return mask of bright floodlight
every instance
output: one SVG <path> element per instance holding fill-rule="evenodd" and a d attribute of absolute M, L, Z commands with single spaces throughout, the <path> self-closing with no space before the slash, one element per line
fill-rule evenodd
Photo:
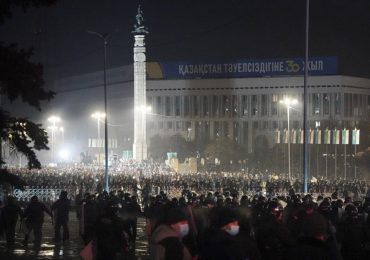
<path fill-rule="evenodd" d="M 290 105 L 294 105 L 298 103 L 297 99 L 294 99 L 286 98 L 282 100 L 280 100 L 280 103 L 288 106 Z"/>
<path fill-rule="evenodd" d="M 54 124 L 58 122 L 60 122 L 61 119 L 57 116 L 52 116 L 48 118 L 48 121 Z"/>
<path fill-rule="evenodd" d="M 101 112 L 96 112 L 94 113 L 90 116 L 99 120 L 100 119 L 105 118 L 106 114 L 105 116 L 105 113 Z"/>
<path fill-rule="evenodd" d="M 61 151 L 60 149 L 59 155 L 62 160 L 67 160 L 69 158 L 69 154 L 70 154 L 68 150 L 66 149 L 62 149 Z"/>
<path fill-rule="evenodd" d="M 141 112 L 144 113 L 150 113 L 152 111 L 152 107 L 151 106 L 147 106 L 141 105 L 143 106 L 138 106 L 136 109 Z"/>

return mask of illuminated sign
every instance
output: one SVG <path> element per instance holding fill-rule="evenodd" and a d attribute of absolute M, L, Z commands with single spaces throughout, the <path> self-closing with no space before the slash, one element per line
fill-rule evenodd
<path fill-rule="evenodd" d="M 148 62 L 147 67 L 148 79 L 183 79 L 206 78 L 227 78 L 250 77 L 282 76 L 287 75 L 303 75 L 305 67 L 305 62 L 303 58 L 288 58 L 284 59 L 272 59 L 248 60 L 224 63 L 200 63 L 178 62 Z M 308 65 L 309 75 L 332 75 L 337 73 L 337 57 L 313 57 L 309 59 Z"/>

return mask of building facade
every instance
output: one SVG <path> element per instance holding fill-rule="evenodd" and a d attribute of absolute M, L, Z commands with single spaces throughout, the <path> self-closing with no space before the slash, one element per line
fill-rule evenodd
<path fill-rule="evenodd" d="M 285 98 L 294 98 L 299 102 L 290 109 L 290 129 L 299 129 L 303 127 L 303 77 L 299 71 L 290 74 L 283 70 L 290 67 L 272 67 L 264 74 L 254 72 L 250 75 L 244 73 L 249 67 L 247 62 L 241 67 L 231 65 L 230 69 L 236 68 L 231 74 L 221 70 L 228 70 L 228 66 L 202 67 L 202 71 L 192 69 L 193 75 L 187 75 L 191 70 L 187 67 L 176 64 L 167 65 L 176 75 L 166 74 L 165 66 L 161 66 L 156 63 L 148 63 L 146 89 L 146 104 L 152 108 L 147 115 L 147 140 L 156 135 L 169 135 L 180 134 L 189 140 L 203 139 L 208 140 L 225 137 L 230 138 L 247 147 L 249 153 L 253 152 L 256 139 L 260 136 L 266 136 L 271 145 L 274 141 L 274 131 L 278 129 L 283 130 L 287 128 L 287 108 L 279 102 Z M 341 75 L 335 75 L 336 71 L 327 66 L 318 64 L 323 67 L 322 73 L 312 73 L 308 79 L 308 118 L 309 128 L 329 129 L 358 128 L 370 119 L 370 79 Z M 129 65 L 109 70 L 107 74 L 108 88 L 108 110 L 112 113 L 111 117 L 126 126 L 121 130 L 110 131 L 114 136 L 109 137 L 121 140 L 129 138 L 133 140 L 133 66 Z M 85 101 L 78 106 L 89 106 L 89 96 L 96 102 L 98 98 L 96 94 L 101 82 L 97 72 L 68 79 L 63 79 L 56 82 L 56 91 L 64 88 L 70 90 L 63 94 L 64 99 L 73 94 L 75 86 Z M 118 143 L 118 150 L 123 147 Z M 201 77 L 196 73 L 202 72 Z M 207 76 L 205 72 L 211 72 Z M 70 85 L 72 81 L 74 86 Z"/>

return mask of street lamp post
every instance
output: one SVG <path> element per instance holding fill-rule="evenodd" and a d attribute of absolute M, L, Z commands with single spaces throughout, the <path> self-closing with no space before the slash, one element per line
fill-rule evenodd
<path fill-rule="evenodd" d="M 100 139 L 101 141 L 100 130 L 100 120 L 106 117 L 105 113 L 100 112 L 96 112 L 91 115 L 91 117 L 92 117 L 96 119 L 97 119 L 97 139 L 98 137 L 97 143 L 97 147 L 100 148 L 100 143 L 101 145 Z M 100 164 L 100 151 L 98 151 L 98 164 Z"/>
<path fill-rule="evenodd" d="M 294 99 L 287 98 L 283 100 L 280 100 L 280 103 L 285 105 L 287 108 L 287 130 L 288 148 L 288 174 L 289 182 L 292 182 L 291 175 L 291 158 L 290 145 L 291 141 L 290 134 L 290 111 L 291 105 L 293 105 L 297 103 L 297 101 L 298 100 Z"/>
<path fill-rule="evenodd" d="M 105 136 L 104 140 L 105 140 L 104 144 L 105 152 L 105 166 L 104 183 L 104 187 L 105 191 L 109 192 L 109 188 L 108 167 L 108 130 L 107 109 L 107 94 L 106 73 L 106 49 L 108 42 L 107 40 L 109 36 L 107 33 L 102 34 L 94 31 L 88 31 L 89 34 L 92 34 L 97 36 L 103 40 L 104 50 L 104 65 L 103 69 L 104 91 L 104 102 L 105 122 L 104 120 L 105 125 L 104 128 L 105 132 Z"/>

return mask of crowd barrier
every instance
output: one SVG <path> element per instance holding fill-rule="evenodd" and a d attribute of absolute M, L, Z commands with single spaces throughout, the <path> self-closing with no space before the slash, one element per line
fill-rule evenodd
<path fill-rule="evenodd" d="M 17 198 L 18 201 L 23 202 L 28 202 L 33 196 L 37 196 L 40 201 L 45 202 L 52 202 L 56 201 L 59 197 L 60 193 L 64 190 L 67 191 L 70 196 L 74 196 L 74 192 L 70 189 L 67 187 L 51 187 L 45 186 L 47 187 L 26 187 L 25 190 L 15 189 L 13 191 L 13 196 Z"/>

